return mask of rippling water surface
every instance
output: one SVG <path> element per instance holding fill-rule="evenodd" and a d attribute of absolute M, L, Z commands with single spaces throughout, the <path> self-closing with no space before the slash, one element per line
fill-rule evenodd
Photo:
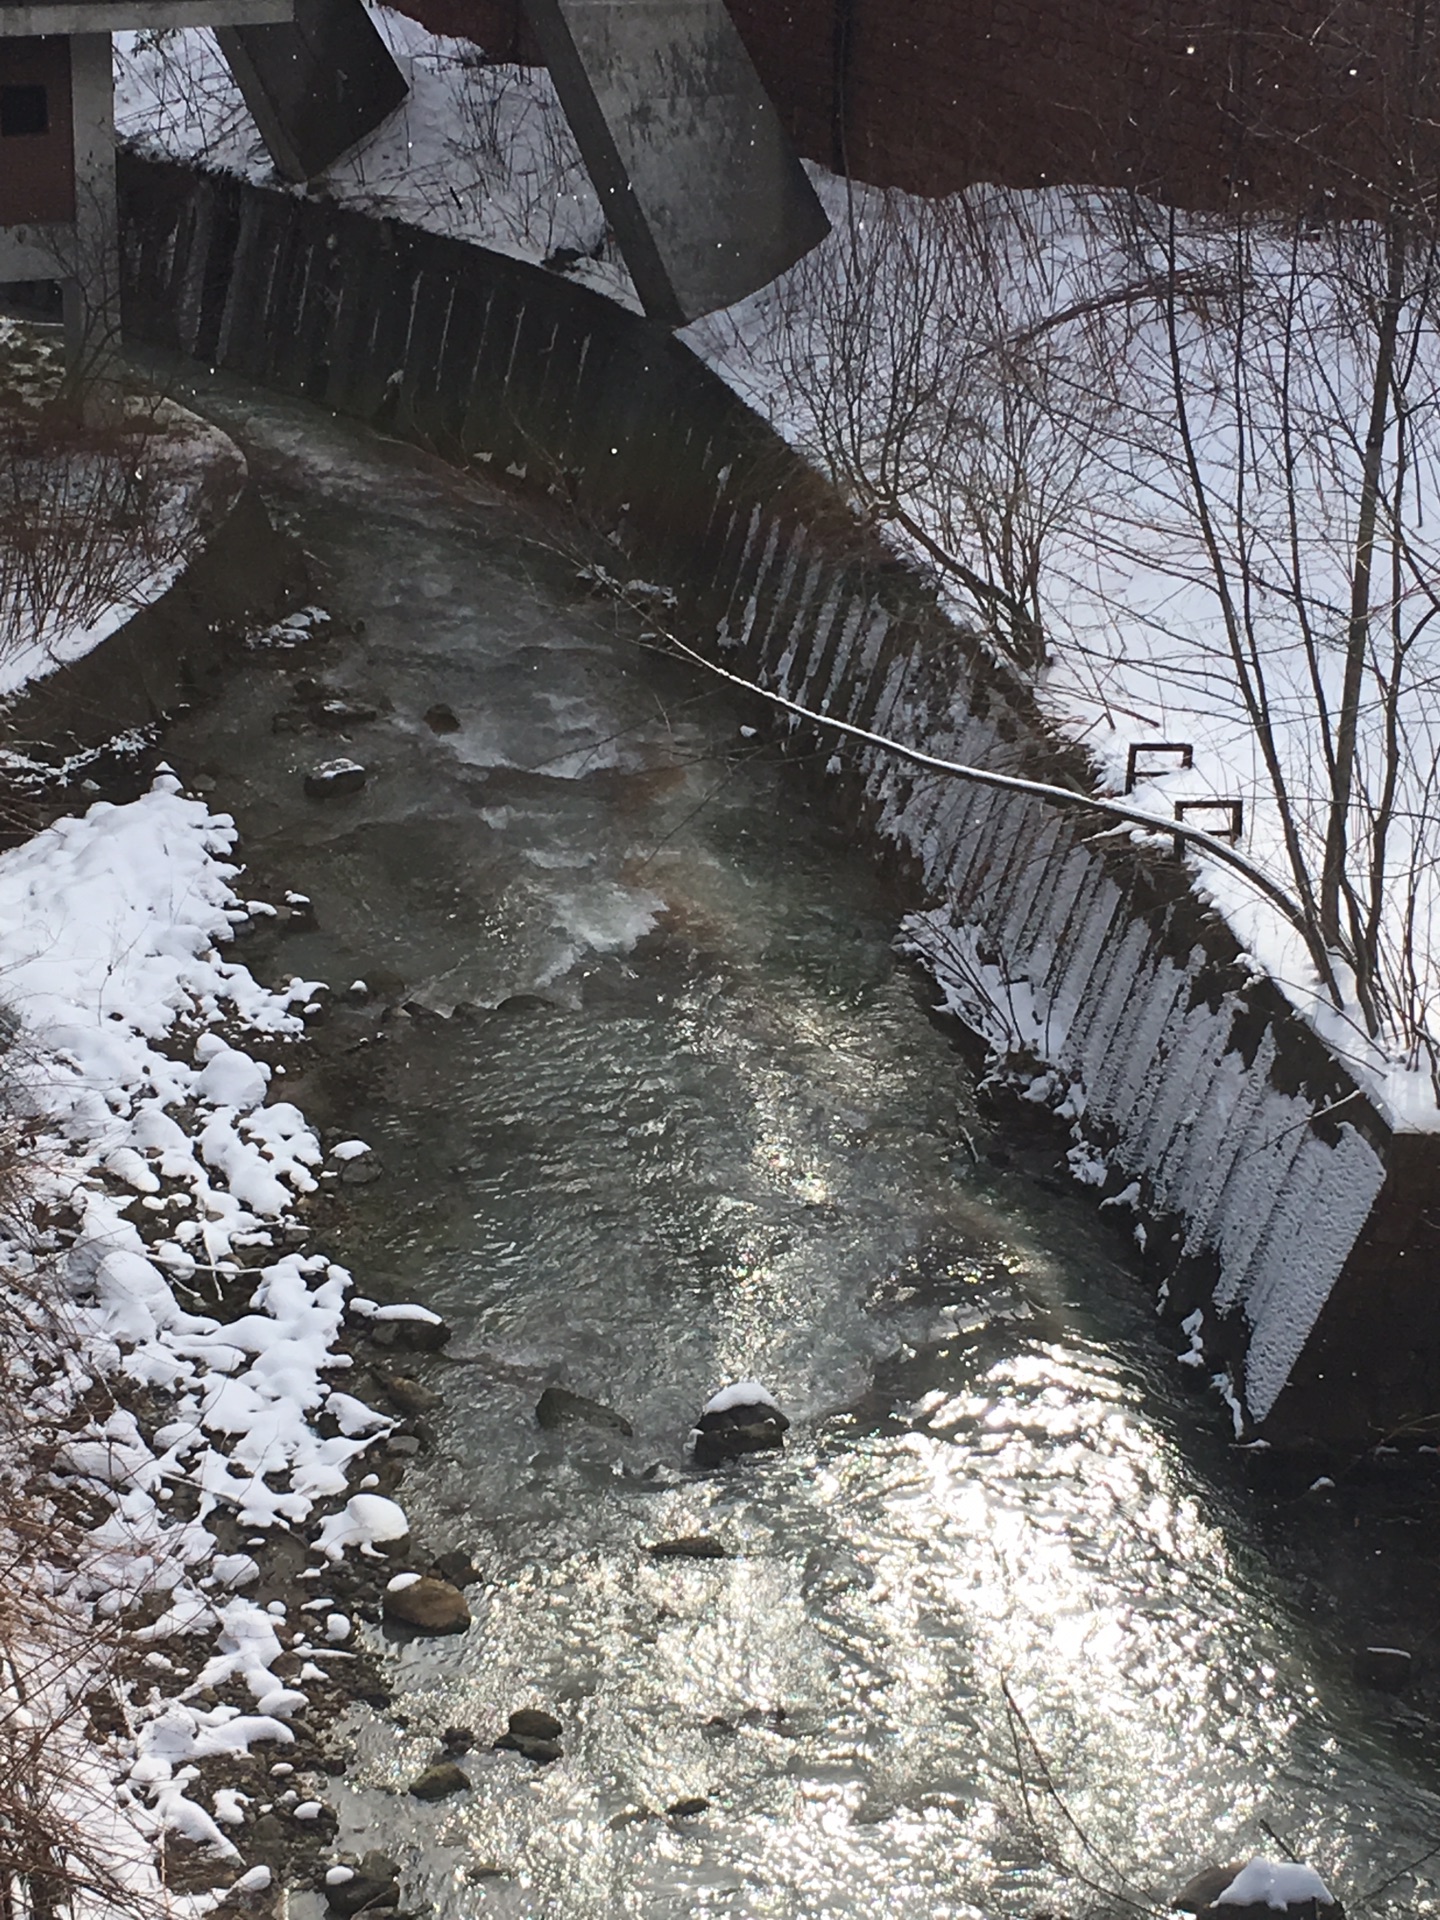
<path fill-rule="evenodd" d="M 1017 1916 L 1145 1911 L 1206 1861 L 1275 1850 L 1267 1824 L 1355 1897 L 1440 1839 L 1432 1780 L 1364 1732 L 1358 1704 L 1263 1561 L 1213 1404 L 1183 1397 L 1114 1230 L 1068 1196 L 987 1164 L 971 1074 L 891 951 L 895 912 L 863 862 L 745 730 L 747 715 L 638 646 L 636 624 L 582 595 L 561 536 L 409 453 L 230 389 L 208 402 L 240 430 L 328 576 L 331 603 L 367 626 L 324 660 L 335 686 L 386 708 L 348 747 L 373 769 L 365 795 L 320 806 L 298 798 L 299 771 L 331 748 L 269 730 L 288 675 L 260 664 L 173 739 L 181 770 L 211 769 L 257 863 L 316 898 L 321 930 L 288 947 L 291 964 L 341 983 L 358 975 L 418 1011 L 387 1022 L 361 1108 L 344 1116 L 378 1150 L 386 1177 L 356 1196 L 354 1259 L 365 1285 L 432 1303 L 456 1328 L 449 1358 L 426 1366 L 447 1402 L 404 1499 L 432 1547 L 469 1546 L 483 1575 L 468 1636 L 400 1649 L 395 1717 L 360 1716 L 340 1844 L 398 1849 L 417 1897 L 449 1916 Z M 706 1476 L 685 1469 L 684 1433 L 714 1386 L 750 1374 L 767 1381 L 795 1420 L 786 1452 Z M 478 1730 L 470 1795 L 425 1808 L 401 1792 L 451 1724 Z M 534 1401 L 551 1381 L 604 1400 L 632 1420 L 634 1438 L 535 1426 Z M 563 1719 L 565 1759 L 541 1771 L 487 1744 L 520 1705 L 548 1706 Z M 651 1558 L 643 1543 L 713 1533 L 732 1557 L 702 1563 Z M 1375 1900 L 1374 1913 L 1437 1912 L 1428 1868 Z M 461 728 L 437 737 L 422 718 L 440 700 Z"/>

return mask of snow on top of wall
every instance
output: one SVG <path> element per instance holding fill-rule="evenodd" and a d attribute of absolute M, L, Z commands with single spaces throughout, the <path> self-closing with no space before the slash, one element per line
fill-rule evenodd
<path fill-rule="evenodd" d="M 934 558 L 946 550 L 984 571 L 982 516 L 954 477 L 974 469 L 976 499 L 1005 499 L 1006 426 L 984 412 L 985 328 L 1011 347 L 1101 325 L 1108 311 L 1126 331 L 1106 363 L 1159 382 L 1146 422 L 1165 418 L 1166 344 L 1145 279 L 1146 220 L 1122 232 L 1105 198 L 1076 189 L 974 190 L 969 199 L 932 202 L 810 170 L 833 224 L 829 239 L 778 280 L 727 311 L 694 323 L 682 337 L 752 406 L 845 489 L 869 499 L 856 475 L 882 469 L 914 536 L 887 514 L 891 538 L 932 574 L 957 618 L 974 629 L 985 614 Z M 1219 597 L 1186 505 L 1184 481 L 1153 425 L 1072 422 L 1063 394 L 1058 413 L 1037 426 L 1027 459 L 1046 485 L 1026 492 L 1019 537 L 1041 543 L 1040 613 L 1054 657 L 1038 678 L 1037 695 L 1053 722 L 1094 756 L 1104 793 L 1123 793 L 1129 749 L 1140 741 L 1184 741 L 1194 750 L 1192 768 L 1156 762 L 1126 799 L 1169 822 L 1177 799 L 1244 801 L 1243 851 L 1281 885 L 1294 888 L 1280 810 L 1230 654 Z M 1399 996 L 1412 886 L 1421 987 L 1378 1041 L 1369 1037 L 1351 981 L 1338 969 L 1343 1005 L 1334 1007 L 1308 951 L 1285 917 L 1230 868 L 1190 849 L 1185 862 L 1254 960 L 1343 1060 L 1396 1129 L 1440 1129 L 1428 1046 L 1413 1039 L 1440 1000 L 1427 983 L 1440 969 L 1440 883 L 1435 877 L 1436 809 L 1429 785 L 1440 728 L 1424 589 L 1407 593 L 1401 610 L 1418 642 L 1400 709 L 1399 802 L 1386 847 L 1391 882 L 1380 950 Z M 1352 532 L 1355 450 L 1346 441 L 1327 485 L 1309 463 L 1314 435 L 1296 466 L 1294 537 L 1273 485 L 1262 500 L 1252 479 L 1237 545 L 1249 538 L 1260 581 L 1244 603 L 1275 718 L 1276 750 L 1310 866 L 1317 873 L 1329 802 L 1315 682 L 1334 716 L 1344 655 L 1331 610 L 1347 604 L 1346 542 Z M 1366 371 L 1315 258 L 1301 262 L 1298 297 L 1309 329 L 1294 402 L 1326 416 L 1326 394 L 1362 388 Z M 1179 349 L 1195 376 L 1192 424 L 1200 470 L 1215 503 L 1234 504 L 1236 429 L 1225 411 L 1232 383 L 1204 379 L 1211 336 L 1182 294 Z M 1228 263 L 1223 230 L 1202 220 L 1182 229 L 1181 279 L 1220 278 Z M 1382 788 L 1383 704 L 1373 687 L 1360 719 L 1367 791 L 1351 830 Z M 1424 489 L 1440 487 L 1440 454 L 1432 435 L 1413 457 L 1408 510 L 1430 536 Z M 1249 372 L 1256 444 L 1278 451 L 1282 439 L 1259 362 Z M 1292 551 L 1312 606 L 1312 647 L 1302 644 L 1288 590 Z M 1249 266 L 1257 280 L 1284 288 L 1289 256 L 1260 242 Z M 966 449 L 943 439 L 972 416 L 988 429 Z M 958 377 L 966 409 L 934 400 Z M 927 309 L 919 288 L 942 289 Z M 991 381 L 1014 401 L 1018 384 Z M 1354 861 L 1364 885 L 1365 847 Z"/>

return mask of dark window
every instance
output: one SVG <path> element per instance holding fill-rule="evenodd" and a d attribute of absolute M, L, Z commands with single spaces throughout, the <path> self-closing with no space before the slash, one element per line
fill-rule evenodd
<path fill-rule="evenodd" d="M 33 85 L 0 85 L 0 137 L 42 135 L 49 131 L 48 99 L 46 87 Z"/>

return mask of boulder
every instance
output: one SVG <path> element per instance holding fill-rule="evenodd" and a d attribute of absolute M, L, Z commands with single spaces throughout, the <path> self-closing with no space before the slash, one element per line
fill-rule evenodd
<path fill-rule="evenodd" d="M 448 704 L 441 702 L 431 706 L 424 715 L 424 722 L 431 731 L 440 734 L 448 734 L 459 730 L 461 724 L 459 718 Z"/>
<path fill-rule="evenodd" d="M 768 1391 L 756 1381 L 741 1381 L 724 1388 L 707 1402 L 691 1435 L 691 1447 L 696 1464 L 705 1468 L 751 1453 L 780 1448 L 790 1423 Z"/>
<path fill-rule="evenodd" d="M 405 1415 L 416 1416 L 432 1412 L 442 1404 L 442 1395 L 412 1378 L 379 1366 L 371 1368 L 371 1373 L 385 1396 L 398 1411 Z"/>
<path fill-rule="evenodd" d="M 468 1551 L 463 1549 L 455 1549 L 436 1556 L 429 1569 L 430 1573 L 456 1587 L 462 1588 L 479 1583 L 481 1576 L 473 1564 Z"/>
<path fill-rule="evenodd" d="M 558 1718 L 543 1710 L 533 1709 L 522 1709 L 512 1713 L 507 1721 L 510 1733 L 522 1737 L 554 1740 L 559 1738 L 562 1732 L 562 1725 Z"/>
<path fill-rule="evenodd" d="M 464 1770 L 452 1761 L 441 1761 L 427 1767 L 409 1786 L 411 1796 L 427 1801 L 436 1801 L 458 1792 L 470 1790 L 472 1783 Z"/>
<path fill-rule="evenodd" d="M 472 1621 L 463 1592 L 448 1582 L 430 1574 L 404 1581 L 403 1585 L 387 1587 L 382 1603 L 386 1620 L 401 1623 L 425 1635 L 441 1635 L 464 1632 Z"/>
<path fill-rule="evenodd" d="M 523 1709 L 510 1714 L 507 1732 L 494 1742 L 495 1749 L 513 1751 L 537 1765 L 548 1764 L 563 1756 L 559 1740 L 562 1729 L 559 1720 L 543 1710 Z"/>
<path fill-rule="evenodd" d="M 634 1435 L 631 1423 L 622 1416 L 600 1403 L 557 1386 L 545 1388 L 535 1409 L 537 1424 L 548 1430 L 554 1430 L 570 1425 L 585 1425 L 614 1432 L 626 1437 Z"/>
<path fill-rule="evenodd" d="M 335 1913 L 348 1916 L 375 1909 L 397 1906 L 399 1901 L 399 1868 L 393 1860 L 378 1851 L 366 1852 L 356 1868 L 336 1864 L 322 1875 L 321 1890 L 330 1909 Z M 331 1876 L 342 1873 L 348 1877 L 332 1881 Z"/>
<path fill-rule="evenodd" d="M 644 1544 L 643 1551 L 657 1558 L 684 1558 L 696 1560 L 719 1560 L 731 1557 L 724 1545 L 712 1536 L 694 1535 Z"/>
<path fill-rule="evenodd" d="M 352 760 L 342 758 L 317 764 L 304 777 L 304 790 L 309 797 L 324 798 L 335 797 L 360 791 L 367 785 L 368 773 L 363 766 Z"/>

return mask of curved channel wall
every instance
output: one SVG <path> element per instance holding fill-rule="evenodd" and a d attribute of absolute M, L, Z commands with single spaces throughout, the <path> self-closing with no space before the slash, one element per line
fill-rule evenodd
<path fill-rule="evenodd" d="M 548 488 L 615 543 L 618 570 L 675 588 L 685 626 L 727 663 L 802 702 L 957 759 L 1085 787 L 1087 764 L 1048 736 L 1023 687 L 1007 682 L 936 608 L 928 588 L 852 525 L 822 481 L 682 345 L 640 318 L 541 269 L 315 200 L 126 154 L 121 163 L 127 332 L 419 442 L 447 458 Z M 1228 929 L 1196 904 L 1180 863 L 1093 837 L 1097 819 L 919 772 L 874 749 L 830 737 L 834 800 L 902 872 L 915 906 L 910 935 L 957 1007 L 988 1037 L 1054 1069 L 1089 1145 L 1076 1158 L 1136 1213 L 1146 1261 L 1199 1366 L 1228 1374 L 1247 1430 L 1357 1444 L 1440 1415 L 1440 1235 L 1426 1207 L 1440 1163 L 1432 1137 L 1394 1135 L 1343 1069 L 1244 962 Z"/>

